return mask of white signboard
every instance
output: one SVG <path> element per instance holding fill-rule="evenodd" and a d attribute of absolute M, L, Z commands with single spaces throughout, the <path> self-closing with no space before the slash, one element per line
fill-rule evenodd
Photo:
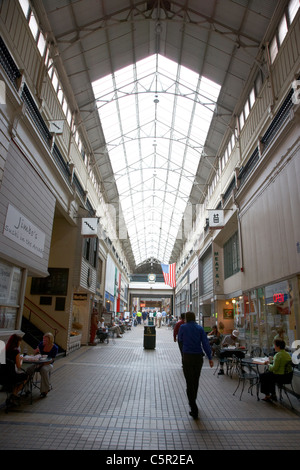
<path fill-rule="evenodd" d="M 97 237 L 98 231 L 98 218 L 83 218 L 82 220 L 81 235 L 85 237 Z"/>
<path fill-rule="evenodd" d="M 49 124 L 49 129 L 50 133 L 61 134 L 63 133 L 64 121 L 62 120 L 56 120 L 54 121 L 50 121 Z"/>
<path fill-rule="evenodd" d="M 20 245 L 27 250 L 33 253 L 43 259 L 44 253 L 45 237 L 45 233 L 37 227 L 21 213 L 15 208 L 9 204 L 6 217 L 4 228 L 4 236 L 5 236 Z"/>
<path fill-rule="evenodd" d="M 208 210 L 209 220 L 209 227 L 212 228 L 220 228 L 224 227 L 224 211 L 222 210 Z"/>

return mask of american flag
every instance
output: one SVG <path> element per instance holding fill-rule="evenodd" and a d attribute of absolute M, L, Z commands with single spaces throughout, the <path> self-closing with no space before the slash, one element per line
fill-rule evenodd
<path fill-rule="evenodd" d="M 170 286 L 171 287 L 175 288 L 176 286 L 176 273 L 175 275 L 176 267 L 176 263 L 174 263 L 170 265 L 165 264 L 161 264 L 162 269 L 164 278 L 165 284 Z"/>

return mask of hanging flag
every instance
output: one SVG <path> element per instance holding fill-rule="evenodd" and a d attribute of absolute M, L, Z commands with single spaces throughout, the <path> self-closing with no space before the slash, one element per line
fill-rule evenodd
<path fill-rule="evenodd" d="M 175 274 L 176 268 L 176 263 L 174 263 L 170 265 L 162 264 L 161 265 L 163 273 L 165 284 L 170 286 L 171 287 L 175 288 L 176 286 L 176 272 Z"/>

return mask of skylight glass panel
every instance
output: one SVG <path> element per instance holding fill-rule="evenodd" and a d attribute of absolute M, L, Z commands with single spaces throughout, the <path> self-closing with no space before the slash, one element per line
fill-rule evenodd
<path fill-rule="evenodd" d="M 125 222 L 137 265 L 152 256 L 162 262 L 168 262 L 171 255 L 194 181 L 204 145 L 220 90 L 218 85 L 203 77 L 159 55 L 153 55 L 97 81 L 92 84 L 102 126 L 116 181 Z"/>

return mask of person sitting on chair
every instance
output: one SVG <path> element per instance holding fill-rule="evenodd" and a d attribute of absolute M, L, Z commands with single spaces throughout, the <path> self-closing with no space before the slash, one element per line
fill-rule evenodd
<path fill-rule="evenodd" d="M 208 334 L 210 344 L 212 351 L 212 353 L 213 357 L 217 348 L 220 345 L 221 341 L 221 335 L 218 329 L 217 325 L 213 325 L 212 329 Z"/>
<path fill-rule="evenodd" d="M 225 351 L 221 351 L 220 354 L 220 370 L 218 374 L 219 375 L 224 375 L 224 370 L 223 370 L 225 359 L 228 357 L 232 357 L 234 353 L 237 358 L 241 359 L 245 357 L 245 353 L 241 351 L 233 350 L 227 350 Z M 235 346 L 236 343 L 238 339 L 239 334 L 239 330 L 233 330 L 231 334 L 232 335 L 229 335 L 225 336 L 221 344 L 221 348 L 224 348 L 230 346 Z"/>
<path fill-rule="evenodd" d="M 1 365 L 1 370 L 5 376 L 7 380 L 7 385 L 12 385 L 12 393 L 8 399 L 6 404 L 10 404 L 14 405 L 17 404 L 19 399 L 18 395 L 25 385 L 29 379 L 29 375 L 21 369 L 22 363 L 22 357 L 20 353 L 20 344 L 22 340 L 22 337 L 14 333 L 9 339 L 6 345 L 6 364 Z"/>
<path fill-rule="evenodd" d="M 122 338 L 120 327 L 113 321 L 112 322 L 110 327 L 109 328 L 111 332 L 112 330 L 112 332 L 117 334 L 117 338 Z"/>
<path fill-rule="evenodd" d="M 101 318 L 101 321 L 98 322 L 98 325 L 97 336 L 102 343 L 107 339 L 108 335 L 107 331 L 108 331 L 107 327 L 105 326 L 105 322 L 104 318 Z"/>
<path fill-rule="evenodd" d="M 291 362 L 291 357 L 289 353 L 285 349 L 285 342 L 280 339 L 275 339 L 274 342 L 275 354 L 273 360 L 273 364 L 269 364 L 268 370 L 260 375 L 260 385 L 261 393 L 265 394 L 263 400 L 268 402 L 277 400 L 275 390 L 275 386 L 276 382 L 286 374 L 286 365 Z"/>
<path fill-rule="evenodd" d="M 46 397 L 48 392 L 50 391 L 50 374 L 53 368 L 53 363 L 58 351 L 58 347 L 54 343 L 54 338 L 52 333 L 45 333 L 42 340 L 39 344 L 35 351 L 34 350 L 35 354 L 39 353 L 42 355 L 48 355 L 49 361 L 42 365 L 37 368 L 40 373 L 41 377 L 41 385 L 40 387 L 41 397 Z"/>

